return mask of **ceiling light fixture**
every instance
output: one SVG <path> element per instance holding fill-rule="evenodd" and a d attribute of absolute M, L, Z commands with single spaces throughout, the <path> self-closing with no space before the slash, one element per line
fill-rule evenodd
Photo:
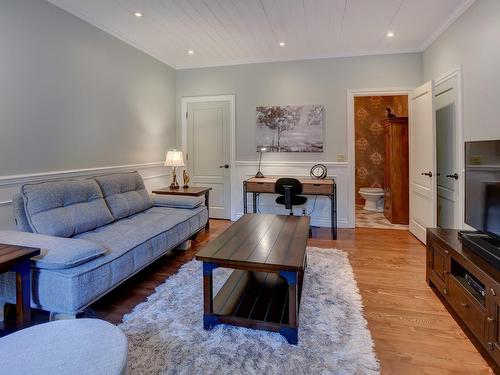
<path fill-rule="evenodd" d="M 280 43 L 279 41 L 279 45 L 282 47 L 286 46 L 285 45 L 285 42 L 281 41 Z"/>
<path fill-rule="evenodd" d="M 394 37 L 394 32 L 390 31 L 388 31 L 386 35 L 389 39 L 390 38 Z"/>
<path fill-rule="evenodd" d="M 139 18 L 143 17 L 143 13 L 137 11 L 133 13 L 134 16 L 138 18 Z"/>
<path fill-rule="evenodd" d="M 188 49 L 188 54 L 193 55 L 194 54 L 194 50 L 190 49 L 189 51 Z"/>

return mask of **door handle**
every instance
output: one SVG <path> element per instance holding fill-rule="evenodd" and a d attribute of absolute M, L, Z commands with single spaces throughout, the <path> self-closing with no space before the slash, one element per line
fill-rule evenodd
<path fill-rule="evenodd" d="M 422 172 L 421 175 L 425 175 L 429 177 L 432 177 L 433 175 L 431 171 L 427 172 Z"/>
<path fill-rule="evenodd" d="M 458 180 L 459 176 L 457 173 L 452 174 L 446 175 L 447 178 L 453 178 L 457 180 Z"/>
<path fill-rule="evenodd" d="M 229 167 L 229 165 L 227 164 L 223 164 L 225 165 L 220 165 L 219 168 L 223 168 L 228 169 Z"/>

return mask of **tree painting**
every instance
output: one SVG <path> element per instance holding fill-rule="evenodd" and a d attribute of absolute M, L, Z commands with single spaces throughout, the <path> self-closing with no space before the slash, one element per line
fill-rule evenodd
<path fill-rule="evenodd" d="M 271 152 L 323 152 L 323 135 L 324 107 L 320 105 L 306 105 L 302 106 L 281 106 L 257 107 L 257 151 L 264 147 Z"/>

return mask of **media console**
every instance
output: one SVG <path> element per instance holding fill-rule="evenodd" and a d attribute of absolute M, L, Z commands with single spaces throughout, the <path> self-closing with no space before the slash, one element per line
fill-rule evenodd
<path fill-rule="evenodd" d="M 498 365 L 500 365 L 500 271 L 466 246 L 459 238 L 457 230 L 439 229 L 427 229 L 426 279 L 428 284 L 435 287 Z"/>

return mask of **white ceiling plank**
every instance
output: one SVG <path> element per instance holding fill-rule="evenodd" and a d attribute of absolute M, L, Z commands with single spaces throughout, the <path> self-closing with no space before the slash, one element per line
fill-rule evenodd
<path fill-rule="evenodd" d="M 421 51 L 435 39 L 476 0 L 213 0 L 46 0 L 51 3 L 79 17 L 139 49 L 176 68 L 184 68 L 275 61 L 284 61 L 317 58 Z M 132 15 L 138 10 L 145 15 L 140 19 Z M 386 38 L 388 29 L 395 32 L 394 38 Z M 285 41 L 286 47 L 279 47 L 279 41 Z M 190 49 L 196 51 L 192 56 L 186 52 Z"/>

